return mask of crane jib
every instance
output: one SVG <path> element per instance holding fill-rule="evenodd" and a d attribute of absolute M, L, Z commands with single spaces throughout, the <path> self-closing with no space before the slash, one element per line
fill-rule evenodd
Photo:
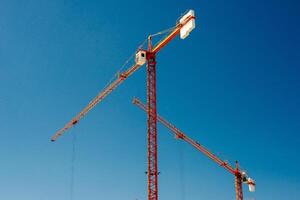
<path fill-rule="evenodd" d="M 52 142 L 56 141 L 56 139 L 73 126 L 77 124 L 82 117 L 86 114 L 95 106 L 99 103 L 109 94 L 119 85 L 137 70 L 141 67 L 141 65 L 137 65 L 135 64 L 123 73 L 122 72 L 123 76 L 120 75 L 120 76 L 97 95 L 81 112 L 69 122 L 61 129 L 55 133 L 55 134 L 51 139 Z"/>

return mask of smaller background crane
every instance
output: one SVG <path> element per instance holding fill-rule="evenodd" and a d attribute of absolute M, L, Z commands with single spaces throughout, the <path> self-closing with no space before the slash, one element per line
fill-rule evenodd
<path fill-rule="evenodd" d="M 255 190 L 255 183 L 244 171 L 240 170 L 239 166 L 237 161 L 235 168 L 231 166 L 225 161 L 222 160 L 216 156 L 200 144 L 189 137 L 184 133 L 165 119 L 158 115 L 157 116 L 157 120 L 172 131 L 174 134 L 176 139 L 181 139 L 185 141 L 193 146 L 198 150 L 207 156 L 212 160 L 225 169 L 235 176 L 235 184 L 236 196 L 236 200 L 243 200 L 243 196 L 242 183 L 246 183 L 249 187 L 249 191 L 254 192 Z M 133 102 L 133 103 L 146 112 L 148 112 L 147 106 L 143 104 L 139 99 L 135 98 L 134 97 Z"/>

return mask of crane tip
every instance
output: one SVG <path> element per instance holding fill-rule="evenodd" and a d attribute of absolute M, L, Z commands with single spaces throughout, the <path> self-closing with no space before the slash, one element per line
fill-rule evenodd
<path fill-rule="evenodd" d="M 133 97 L 132 102 L 134 105 L 137 101 L 137 98 L 135 97 Z"/>

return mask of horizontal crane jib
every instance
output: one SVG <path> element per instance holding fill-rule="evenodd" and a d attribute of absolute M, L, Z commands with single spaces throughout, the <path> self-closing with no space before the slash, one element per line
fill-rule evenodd
<path fill-rule="evenodd" d="M 51 141 L 54 141 L 65 132 L 76 124 L 77 124 L 80 119 L 86 114 L 94 107 L 99 103 L 109 94 L 119 85 L 126 79 L 131 75 L 142 66 L 136 64 L 123 73 L 121 73 L 115 81 L 114 81 L 98 94 L 82 111 L 70 121 L 61 129 L 55 133 L 55 134 L 51 139 Z"/>

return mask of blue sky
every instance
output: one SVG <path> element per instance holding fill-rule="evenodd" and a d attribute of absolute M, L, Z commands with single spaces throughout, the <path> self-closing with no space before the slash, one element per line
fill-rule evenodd
<path fill-rule="evenodd" d="M 157 72 L 158 112 L 190 136 L 219 156 L 233 164 L 238 159 L 240 164 L 257 183 L 257 191 L 250 194 L 244 186 L 245 199 L 279 200 L 283 199 L 296 200 L 300 195 L 299 121 L 300 83 L 299 75 L 300 53 L 299 3 L 295 1 L 272 0 L 260 1 L 217 0 L 213 1 L 162 1 L 154 0 L 150 2 L 136 1 L 86 1 L 78 0 L 28 1 L 0 0 L 0 7 L 0 111 L 0 156 L 1 160 L 0 175 L 0 198 L 7 200 L 65 200 L 70 198 L 72 143 L 72 133 L 77 135 L 73 200 L 88 199 L 121 199 L 140 200 L 147 199 L 147 178 L 144 172 L 147 168 L 146 127 L 146 115 L 130 103 L 134 95 L 145 101 L 146 93 L 146 78 L 145 67 L 139 70 L 86 116 L 78 125 L 55 143 L 50 143 L 50 137 L 85 106 L 106 84 L 125 61 L 148 35 L 173 26 L 177 18 L 188 9 L 194 9 L 196 13 L 196 28 L 186 40 L 175 39 L 157 55 Z M 200 199 L 235 199 L 233 176 L 184 142 L 175 140 L 169 130 L 159 124 L 158 128 L 159 156 L 159 199 L 189 200 Z"/>

